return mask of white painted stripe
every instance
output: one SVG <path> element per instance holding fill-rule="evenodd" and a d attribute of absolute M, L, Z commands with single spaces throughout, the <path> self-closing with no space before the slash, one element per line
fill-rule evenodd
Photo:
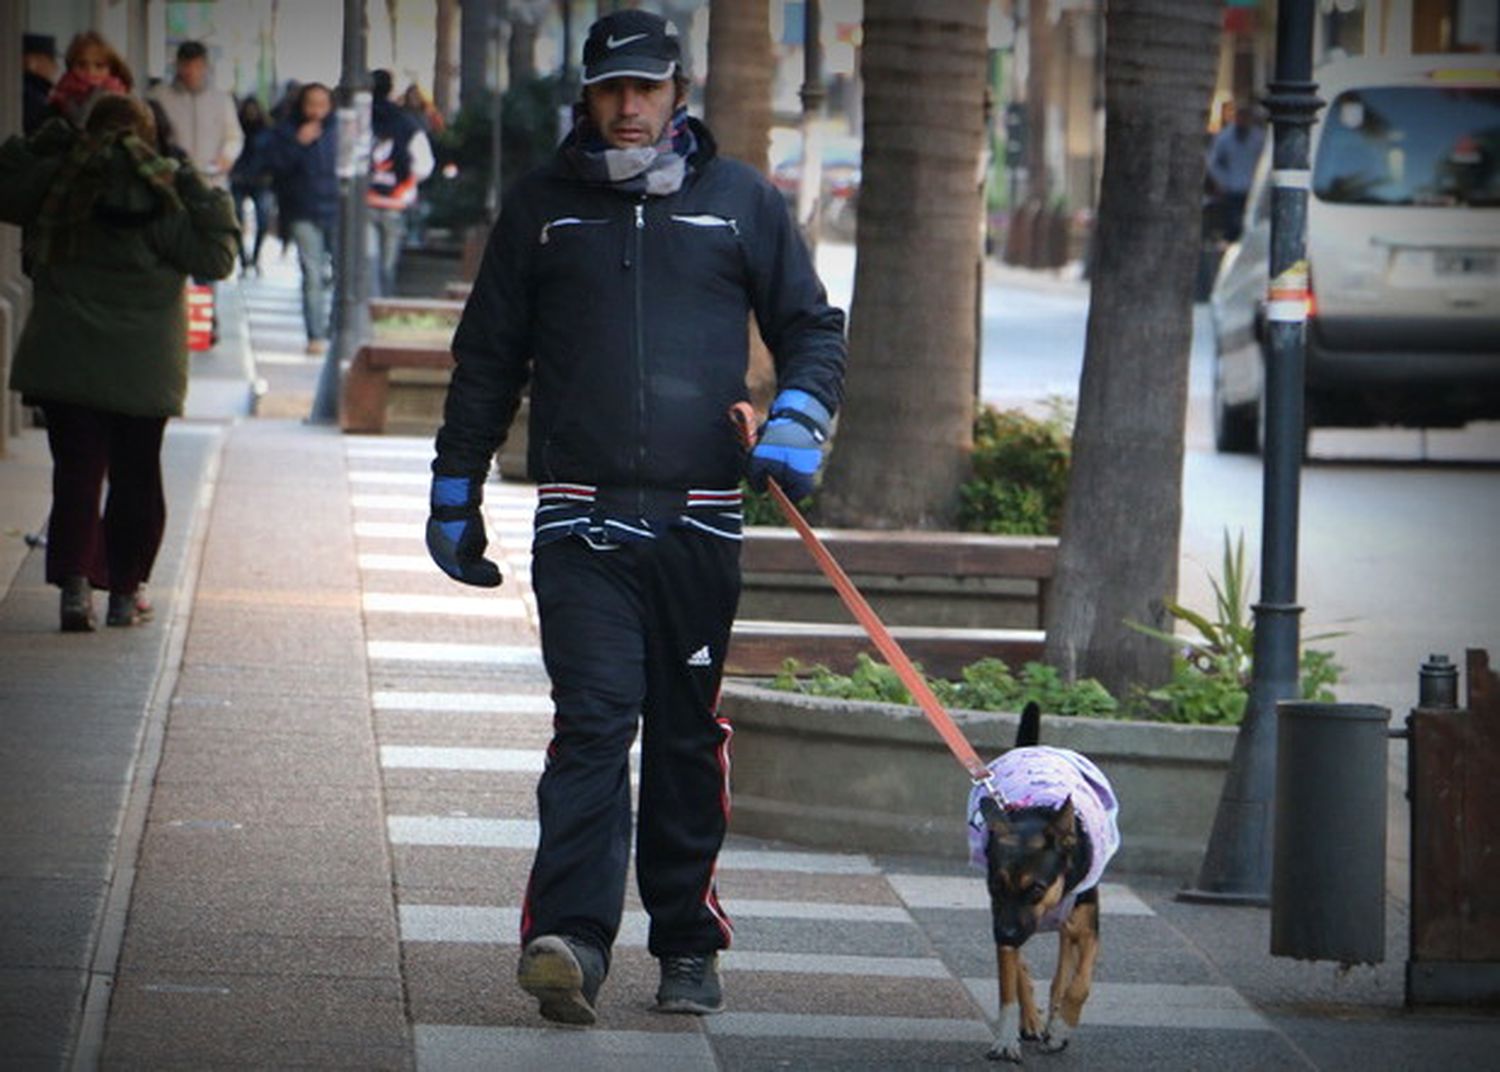
<path fill-rule="evenodd" d="M 349 441 L 346 446 L 346 457 L 353 459 L 424 459 L 430 462 L 434 454 L 434 448 L 431 441 L 409 444 L 385 442 L 378 445 Z"/>
<path fill-rule="evenodd" d="M 380 765 L 386 769 L 413 769 L 507 773 L 540 773 L 545 767 L 545 753 L 541 750 L 534 750 L 387 745 L 380 748 Z"/>
<path fill-rule="evenodd" d="M 899 978 L 951 979 L 951 974 L 942 961 L 936 958 L 860 956 L 816 953 L 789 953 L 755 952 L 732 949 L 723 955 L 722 962 L 726 972 L 769 972 L 795 974 L 870 976 Z"/>
<path fill-rule="evenodd" d="M 554 1069 L 609 1069 L 613 1072 L 715 1072 L 718 1066 L 706 1036 L 696 1031 L 627 1031 L 594 1029 L 583 1031 L 558 1028 L 496 1027 L 415 1024 L 413 1028 L 417 1072 L 491 1072 L 496 1069 L 523 1070 Z"/>
<path fill-rule="evenodd" d="M 519 942 L 520 907 L 501 907 L 453 905 L 404 904 L 399 906 L 400 933 L 403 941 L 514 945 Z M 731 918 L 755 918 L 853 923 L 875 922 L 911 924 L 911 920 L 897 908 L 898 919 L 880 906 L 768 901 L 735 901 L 725 905 Z M 645 911 L 624 912 L 616 946 L 645 947 L 649 921 Z"/>
<path fill-rule="evenodd" d="M 761 870 L 778 872 L 835 875 L 871 875 L 880 873 L 867 856 L 854 855 L 763 850 L 726 849 L 719 854 L 719 869 L 748 870 Z"/>
<path fill-rule="evenodd" d="M 429 508 L 429 501 L 425 496 L 390 494 L 366 493 L 356 493 L 351 496 L 351 505 L 357 510 L 407 510 L 425 514 Z"/>
<path fill-rule="evenodd" d="M 823 1014 L 757 1013 L 725 1012 L 702 1020 L 702 1026 L 711 1035 L 724 1037 L 876 1040 L 989 1044 L 993 1041 L 990 1028 L 979 1020 L 866 1016 L 834 1016 Z"/>
<path fill-rule="evenodd" d="M 451 817 L 445 816 L 388 816 L 387 821 L 387 834 L 391 844 L 433 846 L 520 849 L 535 849 L 539 839 L 539 824 L 533 820 L 507 820 Z"/>
<path fill-rule="evenodd" d="M 255 365 L 300 366 L 323 361 L 322 357 L 295 352 L 256 347 L 252 345 Z"/>
<path fill-rule="evenodd" d="M 350 470 L 347 475 L 350 483 L 363 484 L 414 486 L 430 486 L 432 474 L 415 469 L 408 471 L 386 470 Z"/>
<path fill-rule="evenodd" d="M 988 911 L 991 906 L 983 877 L 976 871 L 972 877 L 891 873 L 886 875 L 887 880 L 909 908 L 917 909 L 967 909 Z M 1155 916 L 1154 911 L 1127 886 L 1117 883 L 1101 882 L 1099 903 L 1102 915 L 1127 916 Z"/>
<path fill-rule="evenodd" d="M 359 538 L 382 539 L 396 539 L 416 541 L 425 539 L 425 522 L 385 522 L 356 520 L 353 525 L 353 534 Z"/>
<path fill-rule="evenodd" d="M 1265 312 L 1266 318 L 1271 321 L 1294 323 L 1301 323 L 1307 320 L 1307 302 L 1303 300 L 1276 300 L 1266 302 Z"/>
<path fill-rule="evenodd" d="M 426 614 L 494 618 L 526 618 L 525 603 L 519 597 L 433 596 L 418 594 L 365 592 L 363 596 L 363 609 L 370 613 Z"/>
<path fill-rule="evenodd" d="M 1311 169 L 1273 169 L 1270 176 L 1272 185 L 1277 187 L 1297 189 L 1309 189 L 1311 184 Z"/>
<path fill-rule="evenodd" d="M 554 712 L 554 705 L 550 696 L 544 693 L 538 694 L 512 693 L 428 692 L 392 690 L 377 690 L 372 692 L 372 706 L 378 711 L 411 711 L 498 714 L 544 715 L 550 717 Z"/>
<path fill-rule="evenodd" d="M 1166 1028 L 1212 1030 L 1272 1030 L 1271 1025 L 1232 987 L 1207 985 L 1105 983 L 1094 980 L 1082 1019 L 1082 1025 L 1143 1028 Z M 998 1019 L 998 987 L 994 977 L 964 978 L 963 983 L 991 1020 Z M 1038 986 L 1038 1003 L 1045 1009 L 1047 987 Z"/>
<path fill-rule="evenodd" d="M 544 662 L 537 646 L 464 644 L 436 642 L 370 641 L 367 644 L 367 657 L 372 660 L 434 663 L 458 663 L 541 668 Z M 424 562 L 431 566 L 430 561 L 424 558 Z"/>
<path fill-rule="evenodd" d="M 439 570 L 429 555 L 423 554 L 402 555 L 396 554 L 361 553 L 356 557 L 359 569 L 374 571 L 425 573 L 440 574 Z"/>
<path fill-rule="evenodd" d="M 533 820 L 435 816 L 388 816 L 388 833 L 392 843 L 502 848 L 533 848 L 539 839 L 539 823 Z M 877 873 L 871 863 L 864 857 L 842 857 L 824 854 L 747 850 L 726 850 L 719 855 L 719 871 L 763 871 L 828 875 Z"/>

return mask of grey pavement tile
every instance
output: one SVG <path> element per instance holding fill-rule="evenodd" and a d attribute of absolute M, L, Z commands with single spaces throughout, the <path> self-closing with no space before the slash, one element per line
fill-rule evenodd
<path fill-rule="evenodd" d="M 728 1038 L 709 1034 L 719 1072 L 891 1072 L 938 1072 L 942 1070 L 964 1068 L 995 1068 L 996 1064 L 985 1059 L 986 1045 L 974 1042 L 773 1038 Z M 1049 1071 L 1065 1067 L 1050 1060 L 1043 1066 Z"/>
<path fill-rule="evenodd" d="M 979 1019 L 981 1015 L 964 986 L 955 979 L 905 978 L 726 970 L 723 977 L 727 1006 L 738 1012 L 766 1012 L 829 1016 L 877 1016 L 898 1014 L 903 1017 Z"/>
<path fill-rule="evenodd" d="M 409 745 L 433 747 L 510 748 L 544 750 L 551 739 L 552 723 L 551 714 L 524 714 L 477 712 L 420 712 L 377 709 L 375 719 L 377 736 L 382 745 Z"/>
<path fill-rule="evenodd" d="M 1500 1046 L 1500 1019 L 1492 1011 L 1467 1013 L 1451 1010 L 1376 1014 L 1365 1008 L 1356 1007 L 1327 1011 L 1320 1017 L 1273 1016 L 1274 1024 L 1324 1072 L 1369 1072 L 1373 1069 L 1441 1069 L 1445 1072 L 1488 1072 L 1496 1067 Z"/>
<path fill-rule="evenodd" d="M 231 932 L 214 934 L 207 941 L 202 933 L 144 934 L 127 927 L 121 964 L 137 971 L 159 974 L 222 974 L 310 976 L 351 979 L 396 979 L 400 970 L 395 943 L 382 938 L 289 936 Z"/>
<path fill-rule="evenodd" d="M 81 969 L 19 969 L 0 966 L 0 1053 L 6 1068 L 57 1068 L 72 1045 L 82 1007 L 85 975 Z"/>
<path fill-rule="evenodd" d="M 89 964 L 94 934 L 108 888 L 102 881 L 0 877 L 0 966 L 7 968 L 85 969 Z"/>
<path fill-rule="evenodd" d="M 350 825 L 379 821 L 381 798 L 379 787 L 310 784 L 294 787 L 241 783 L 175 782 L 157 784 L 152 795 L 149 820 L 157 826 L 226 823 L 238 823 L 247 828 L 278 827 L 344 828 Z"/>
<path fill-rule="evenodd" d="M 330 673 L 361 667 L 366 648 L 356 606 L 320 610 L 312 608 L 274 609 L 240 606 L 195 604 L 193 623 L 189 631 L 185 656 L 186 661 L 220 663 L 231 659 L 249 666 L 328 667 Z"/>
<path fill-rule="evenodd" d="M 532 850 L 509 850 L 424 846 L 392 845 L 391 850 L 393 863 L 392 872 L 401 900 L 411 903 L 504 905 L 519 904 L 523 896 L 533 856 Z"/>
<path fill-rule="evenodd" d="M 410 1033 L 405 1022 L 400 982 L 396 979 L 318 978 L 293 974 L 268 975 L 133 971 L 123 972 L 117 982 L 106 1033 L 103 1067 L 119 1067 L 320 1067 L 410 1069 Z"/>
<path fill-rule="evenodd" d="M 835 875 L 769 871 L 721 869 L 718 876 L 720 897 L 732 914 L 735 898 L 900 906 L 901 902 L 882 875 Z"/>
<path fill-rule="evenodd" d="M 152 876 L 137 883 L 128 920 L 138 940 L 149 943 L 163 937 L 194 933 L 207 944 L 232 934 L 340 938 L 359 937 L 398 941 L 390 887 L 385 884 L 352 885 L 347 883 L 289 883 L 277 877 L 259 877 L 238 881 L 227 881 L 196 875 L 167 880 Z"/>
<path fill-rule="evenodd" d="M 50 840 L 67 840 L 80 837 L 112 839 L 118 827 L 119 815 L 128 791 L 125 769 L 120 769 L 119 776 L 96 780 L 69 777 L 67 772 L 49 768 L 33 772 L 34 778 L 12 778 L 0 792 L 0 840 L 17 839 L 23 843 L 29 837 Z"/>
<path fill-rule="evenodd" d="M 165 878 L 203 876 L 233 879 L 272 875 L 288 883 L 350 883 L 374 885 L 389 881 L 389 869 L 383 828 L 374 815 L 356 824 L 327 827 L 283 826 L 249 826 L 229 821 L 173 821 L 148 823 L 137 869 Z"/>
<path fill-rule="evenodd" d="M 512 644 L 520 642 L 519 637 L 530 635 L 515 632 L 516 623 L 509 620 L 447 615 L 373 614 L 366 619 L 366 631 L 369 639 L 415 642 L 440 642 L 458 644 Z M 374 592 L 381 587 L 366 580 L 365 587 Z M 446 594 L 463 594 L 458 591 Z"/>
<path fill-rule="evenodd" d="M 159 785 L 174 782 L 204 782 L 217 785 L 244 783 L 261 786 L 284 786 L 291 790 L 304 785 L 335 785 L 362 788 L 378 783 L 377 754 L 367 735 L 351 729 L 332 742 L 328 736 L 269 732 L 248 737 L 231 731 L 187 729 L 174 726 L 168 733 L 157 777 Z"/>
<path fill-rule="evenodd" d="M 103 883 L 107 878 L 116 848 L 116 837 L 102 835 L 90 837 L 76 836 L 60 839 L 48 837 L 44 828 L 27 830 L 0 836 L 0 875 L 17 880 L 34 879 L 73 880 Z"/>
<path fill-rule="evenodd" d="M 178 694 L 224 697 L 236 701 L 260 697 L 269 698 L 337 699 L 347 693 L 351 681 L 364 681 L 365 673 L 359 666 L 353 666 L 348 671 L 330 675 L 323 668 L 311 669 L 294 665 L 277 667 L 248 665 L 232 660 L 225 662 L 190 661 L 185 662 L 179 672 L 176 688 Z"/>
<path fill-rule="evenodd" d="M 884 923 L 735 917 L 733 903 L 726 903 L 725 907 L 735 924 L 735 948 L 765 952 L 794 952 L 829 951 L 849 955 L 905 957 L 930 956 L 933 952 L 931 943 L 918 927 Z"/>
<path fill-rule="evenodd" d="M 324 747 L 339 747 L 338 738 L 353 736 L 368 738 L 372 735 L 368 695 L 361 686 L 338 696 L 317 695 L 300 697 L 293 695 L 229 698 L 222 695 L 178 692 L 172 699 L 170 722 L 173 732 L 188 730 L 216 731 L 244 735 L 251 739 L 262 734 L 296 734 L 322 737 Z"/>
<path fill-rule="evenodd" d="M 388 778 L 384 797 L 386 813 L 390 815 L 417 815 L 421 814 L 504 818 L 511 819 L 535 819 L 537 815 L 535 774 L 522 777 L 494 778 L 482 788 L 466 789 L 432 786 L 414 788 L 391 785 Z"/>
<path fill-rule="evenodd" d="M 518 952 L 515 946 L 482 947 L 419 942 L 404 947 L 403 956 L 412 1022 L 427 1024 L 510 1025 L 538 1027 L 545 1024 L 537 1012 L 536 1002 L 514 982 Z M 600 1030 L 695 1031 L 699 1028 L 694 1017 L 666 1016 L 651 1011 L 659 978 L 657 962 L 642 949 L 616 949 L 597 1003 Z"/>

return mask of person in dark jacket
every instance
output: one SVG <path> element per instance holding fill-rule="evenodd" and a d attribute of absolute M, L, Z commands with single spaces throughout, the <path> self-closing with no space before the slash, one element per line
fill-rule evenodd
<path fill-rule="evenodd" d="M 243 132 L 243 146 L 230 171 L 230 191 L 243 233 L 246 223 L 244 210 L 247 200 L 254 212 L 255 230 L 253 245 L 242 242 L 242 268 L 247 271 L 253 268 L 259 273 L 260 254 L 273 216 L 272 176 L 267 163 L 267 144 L 272 135 L 270 124 L 264 108 L 256 97 L 250 96 L 240 103 L 237 117 Z"/>
<path fill-rule="evenodd" d="M 529 382 L 528 471 L 539 486 L 531 573 L 555 711 L 548 761 L 537 788 L 541 836 L 522 907 L 518 980 L 549 1020 L 589 1025 L 621 920 L 631 827 L 629 748 L 643 725 L 635 859 L 641 900 L 651 920 L 647 947 L 660 963 L 657 1010 L 710 1014 L 724 1007 L 716 954 L 730 944 L 732 925 L 717 896 L 714 870 L 727 823 L 729 723 L 718 713 L 718 689 L 739 592 L 740 478 L 747 463 L 728 410 L 747 399 L 748 319 L 752 312 L 774 357 L 779 391 L 748 465 L 752 486 L 773 475 L 795 499 L 811 492 L 831 418 L 841 399 L 846 350 L 843 314 L 830 305 L 778 191 L 749 166 L 717 156 L 709 129 L 687 115 L 677 33 L 658 15 L 622 9 L 592 25 L 584 49 L 584 88 L 575 126 L 550 165 L 519 180 L 505 200 L 452 344 L 455 366 L 436 443 L 427 544 L 438 566 L 464 584 L 497 586 L 480 512 L 483 482 Z"/>
<path fill-rule="evenodd" d="M 276 126 L 266 144 L 266 169 L 271 173 L 282 226 L 296 244 L 302 276 L 302 306 L 309 354 L 324 353 L 328 344 L 331 308 L 332 259 L 339 208 L 336 125 L 332 120 L 333 104 L 329 88 L 316 82 L 301 85 L 287 120 Z"/>
<path fill-rule="evenodd" d="M 433 171 L 434 159 L 429 139 L 421 126 L 410 114 L 391 99 L 393 81 L 389 71 L 381 69 L 372 72 L 372 146 L 369 181 L 366 193 L 369 223 L 368 251 L 372 265 L 372 296 L 394 297 L 396 290 L 396 272 L 406 232 L 407 214 L 417 205 L 418 187 Z"/>
<path fill-rule="evenodd" d="M 25 33 L 23 37 L 23 132 L 29 136 L 38 129 L 48 116 L 48 98 L 54 85 L 57 72 L 56 43 L 52 35 Z"/>
<path fill-rule="evenodd" d="M 0 147 L 0 221 L 26 226 L 34 286 L 33 303 L 16 349 L 9 387 L 43 408 L 54 465 L 53 500 L 47 538 L 46 581 L 61 588 L 61 625 L 64 632 L 94 629 L 93 588 L 108 590 L 108 625 L 133 626 L 150 610 L 139 592 L 151 573 L 166 523 L 159 452 L 167 419 L 182 412 L 188 377 L 184 288 L 188 274 L 222 279 L 233 267 L 236 228 L 227 194 L 212 190 L 193 170 L 155 152 L 151 112 L 136 98 L 106 94 L 92 102 L 83 132 L 56 117 L 29 139 L 13 137 Z M 101 518 L 100 495 L 107 474 L 109 490 Z"/>

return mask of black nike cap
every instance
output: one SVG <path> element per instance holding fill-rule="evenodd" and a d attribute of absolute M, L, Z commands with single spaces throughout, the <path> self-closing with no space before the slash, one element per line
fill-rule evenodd
<path fill-rule="evenodd" d="M 632 77 L 661 82 L 672 77 L 681 61 L 680 43 L 675 27 L 661 16 L 641 10 L 627 9 L 606 14 L 591 26 L 585 43 L 583 84 L 588 85 L 611 78 Z"/>

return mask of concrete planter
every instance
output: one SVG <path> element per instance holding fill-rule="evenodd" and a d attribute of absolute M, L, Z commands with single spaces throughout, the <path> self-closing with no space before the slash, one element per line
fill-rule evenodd
<path fill-rule="evenodd" d="M 825 699 L 730 682 L 725 685 L 721 708 L 733 725 L 733 832 L 752 836 L 783 839 L 810 846 L 872 852 L 916 852 L 960 859 L 967 857 L 964 818 L 969 780 L 917 707 Z M 1237 731 L 1233 728 L 1052 716 L 1043 718 L 1042 742 L 1085 752 L 1108 774 L 1119 796 L 1122 845 L 1115 865 L 1127 870 L 1191 878 L 1197 872 L 1209 835 Z M 1012 745 L 1018 719 L 1014 713 L 952 712 L 980 756 L 993 757 Z"/>

